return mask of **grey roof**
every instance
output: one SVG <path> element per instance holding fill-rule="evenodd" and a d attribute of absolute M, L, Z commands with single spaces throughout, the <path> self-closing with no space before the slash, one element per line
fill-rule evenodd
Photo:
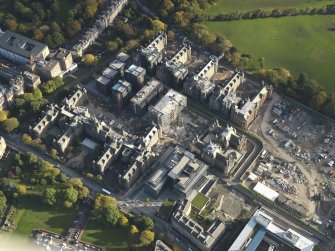
<path fill-rule="evenodd" d="M 14 32 L 8 30 L 0 35 L 0 48 L 11 52 L 21 56 L 29 59 L 31 56 L 36 57 L 40 57 L 43 50 L 47 49 L 47 45 L 41 43 L 29 38 Z"/>

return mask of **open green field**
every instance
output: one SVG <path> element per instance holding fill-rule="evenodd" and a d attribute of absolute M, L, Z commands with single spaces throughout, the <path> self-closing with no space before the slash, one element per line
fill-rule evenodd
<path fill-rule="evenodd" d="M 320 7 L 331 4 L 334 4 L 335 2 L 334 0 L 218 0 L 216 4 L 212 6 L 208 9 L 207 13 L 211 14 L 215 14 L 223 12 L 244 11 L 248 11 L 260 9 L 271 9 L 280 8 L 284 9 L 291 8 L 297 8 L 316 7 Z"/>
<path fill-rule="evenodd" d="M 42 204 L 39 198 L 35 197 L 28 197 L 20 198 L 19 201 L 18 210 L 16 220 L 17 227 L 13 234 L 22 236 L 26 241 L 31 234 L 32 230 L 40 228 L 51 231 L 56 233 L 63 234 L 68 228 L 75 213 L 74 209 L 60 209 L 53 207 L 49 207 Z"/>
<path fill-rule="evenodd" d="M 86 228 L 83 235 L 81 240 L 90 243 L 103 247 L 107 248 L 107 250 L 112 251 L 124 251 L 128 250 L 128 245 L 132 243 L 132 239 L 129 235 L 128 230 L 118 227 L 110 228 L 112 227 L 107 227 L 102 224 L 96 219 L 90 219 L 89 223 Z M 149 248 L 140 248 L 139 251 L 147 251 L 152 250 Z"/>
<path fill-rule="evenodd" d="M 335 15 L 326 15 L 324 16 L 316 15 L 314 16 L 302 16 L 279 18 L 272 18 L 249 20 L 242 20 L 226 22 L 205 22 L 205 24 L 212 33 L 223 34 L 243 53 L 249 54 L 258 57 L 265 57 L 265 65 L 267 68 L 274 67 L 283 67 L 287 68 L 296 75 L 302 72 L 308 73 L 310 77 L 317 80 L 329 90 L 335 91 L 335 76 L 334 72 L 335 66 Z"/>

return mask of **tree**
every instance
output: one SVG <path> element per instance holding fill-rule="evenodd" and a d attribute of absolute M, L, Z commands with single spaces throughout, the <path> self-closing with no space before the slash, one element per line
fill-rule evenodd
<path fill-rule="evenodd" d="M 33 39 L 34 39 L 38 41 L 43 41 L 44 39 L 44 33 L 39 29 L 38 29 L 34 31 Z"/>
<path fill-rule="evenodd" d="M 83 57 L 83 62 L 88 66 L 90 66 L 95 65 L 97 60 L 96 59 L 94 55 L 92 54 L 85 54 Z"/>
<path fill-rule="evenodd" d="M 48 188 L 43 192 L 42 197 L 42 199 L 44 203 L 51 206 L 55 205 L 57 199 L 56 194 L 57 196 L 57 191 L 53 188 Z"/>
<path fill-rule="evenodd" d="M 51 156 L 55 157 L 59 154 L 58 153 L 57 149 L 53 148 L 50 150 L 50 152 Z"/>
<path fill-rule="evenodd" d="M 42 88 L 43 92 L 48 93 L 48 94 L 51 93 L 57 89 L 64 84 L 64 81 L 59 76 L 42 84 Z"/>
<path fill-rule="evenodd" d="M 143 245 L 148 245 L 152 243 L 154 240 L 154 232 L 148 230 L 144 230 L 141 234 L 139 240 L 140 238 L 141 243 L 145 244 Z"/>
<path fill-rule="evenodd" d="M 166 30 L 167 27 L 165 23 L 164 23 L 159 20 L 153 20 L 152 22 L 151 20 L 151 25 L 153 30 L 156 31 L 161 31 Z"/>
<path fill-rule="evenodd" d="M 10 118 L 6 120 L 2 123 L 2 125 L 3 129 L 8 133 L 10 133 L 14 131 L 15 129 L 19 127 L 19 121 L 15 118 Z"/>
<path fill-rule="evenodd" d="M 324 106 L 323 108 L 323 112 L 329 116 L 333 117 L 334 119 L 335 117 L 335 93 L 331 93 L 328 98 L 327 102 Z"/>
<path fill-rule="evenodd" d="M 31 136 L 28 134 L 24 133 L 21 138 L 23 142 L 23 143 L 27 144 L 31 144 L 32 140 Z"/>
<path fill-rule="evenodd" d="M 94 204 L 94 212 L 97 216 L 101 214 L 104 208 L 115 207 L 117 206 L 117 202 L 115 198 L 114 197 L 101 194 L 98 194 L 95 199 Z"/>
<path fill-rule="evenodd" d="M 154 226 L 154 223 L 150 217 L 144 216 L 140 216 L 142 217 L 139 217 L 135 219 L 135 223 L 143 230 L 152 230 Z"/>
<path fill-rule="evenodd" d="M 0 214 L 1 216 L 6 207 L 6 203 L 7 201 L 6 197 L 2 191 L 0 191 Z"/>
<path fill-rule="evenodd" d="M 109 41 L 105 44 L 107 45 L 107 49 L 112 52 L 116 51 L 118 48 L 118 43 L 115 41 Z"/>
<path fill-rule="evenodd" d="M 309 103 L 310 106 L 314 109 L 318 111 L 320 110 L 322 106 L 326 103 L 327 99 L 327 93 L 324 91 L 320 91 L 322 92 L 319 92 L 312 97 Z"/>
<path fill-rule="evenodd" d="M 69 188 L 68 188 L 64 190 L 63 191 L 63 197 L 64 201 L 67 201 L 71 203 L 75 203 L 77 201 L 78 197 L 78 191 L 75 189 L 71 187 Z"/>
<path fill-rule="evenodd" d="M 171 12 L 172 11 L 174 7 L 174 3 L 170 0 L 164 0 L 162 4 L 162 8 L 166 10 L 167 12 Z"/>
<path fill-rule="evenodd" d="M 46 38 L 46 43 L 47 43 L 49 47 L 54 48 L 60 47 L 65 41 L 64 36 L 59 32 L 52 32 L 52 33 L 47 35 Z"/>
<path fill-rule="evenodd" d="M 0 122 L 4 122 L 8 117 L 8 111 L 2 110 L 0 110 Z"/>
<path fill-rule="evenodd" d="M 61 173 L 56 176 L 58 177 L 56 177 L 59 182 L 64 183 L 67 181 L 66 175 L 62 173 Z"/>
<path fill-rule="evenodd" d="M 139 234 L 139 230 L 138 229 L 135 225 L 131 225 L 129 231 L 130 234 L 134 237 L 138 235 Z"/>
<path fill-rule="evenodd" d="M 30 153 L 26 153 L 24 156 L 24 157 L 27 162 L 27 164 L 33 166 L 37 164 L 38 163 L 38 159 L 36 155 L 32 153 L 28 152 Z"/>
<path fill-rule="evenodd" d="M 106 207 L 108 208 L 104 208 L 102 215 L 102 219 L 105 220 L 103 221 L 109 225 L 114 226 L 116 225 L 118 221 L 121 216 L 121 214 L 117 208 L 115 207 Z"/>
<path fill-rule="evenodd" d="M 70 187 L 81 188 L 83 185 L 82 181 L 78 178 L 73 178 L 69 179 L 68 183 Z"/>
<path fill-rule="evenodd" d="M 19 184 L 17 185 L 16 186 L 16 192 L 20 195 L 22 195 L 26 193 L 26 189 L 27 190 L 25 185 Z"/>
<path fill-rule="evenodd" d="M 83 199 L 87 197 L 89 194 L 89 189 L 86 187 L 83 186 L 77 189 L 78 193 L 78 197 L 79 199 Z"/>
<path fill-rule="evenodd" d="M 127 217 L 123 215 L 121 215 L 121 216 L 118 220 L 119 225 L 123 228 L 127 228 L 129 226 L 129 222 Z"/>

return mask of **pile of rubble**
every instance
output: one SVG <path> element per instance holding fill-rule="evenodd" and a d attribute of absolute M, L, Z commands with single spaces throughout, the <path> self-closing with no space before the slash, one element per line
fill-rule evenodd
<path fill-rule="evenodd" d="M 288 194 L 290 194 L 297 195 L 298 193 L 297 187 L 294 185 L 290 184 L 286 181 L 280 178 L 275 178 L 270 181 L 269 180 L 269 185 L 274 188 L 277 189 L 278 189 Z"/>
<path fill-rule="evenodd" d="M 291 177 L 292 178 L 294 183 L 298 183 L 300 184 L 307 183 L 307 179 L 306 178 L 301 171 L 296 165 L 290 163 L 284 162 L 276 168 L 279 170 L 279 173 L 283 174 L 285 178 L 287 178 Z"/>

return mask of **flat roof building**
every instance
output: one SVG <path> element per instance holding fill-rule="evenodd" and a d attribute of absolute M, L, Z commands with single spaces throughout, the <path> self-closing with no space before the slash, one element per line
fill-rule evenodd
<path fill-rule="evenodd" d="M 253 190 L 261 195 L 266 198 L 272 201 L 273 202 L 278 198 L 279 194 L 275 191 L 269 187 L 260 182 L 258 182 L 253 189 Z"/>
<path fill-rule="evenodd" d="M 128 102 L 131 96 L 132 90 L 132 86 L 130 82 L 119 80 L 112 88 L 112 96 L 114 101 L 118 107 L 118 108 L 122 108 L 125 106 L 126 102 Z"/>
<path fill-rule="evenodd" d="M 192 208 L 191 202 L 185 199 L 179 206 L 173 214 L 171 220 L 171 226 L 175 229 L 180 233 L 188 240 L 198 248 L 203 251 L 207 251 L 212 250 L 215 245 L 218 241 L 224 232 L 225 228 L 223 222 L 217 219 L 210 225 L 208 229 L 207 229 L 202 226 L 197 222 L 190 216 Z"/>
<path fill-rule="evenodd" d="M 208 166 L 203 162 L 199 160 L 191 153 L 180 147 L 171 147 L 171 145 L 155 164 L 157 168 L 152 174 L 148 180 L 145 185 L 145 190 L 150 194 L 157 197 L 170 179 L 173 191 L 177 194 L 184 198 L 188 197 L 194 191 L 193 187 L 196 187 L 196 185 L 203 176 L 207 174 Z"/>
<path fill-rule="evenodd" d="M 32 59 L 45 59 L 49 54 L 49 49 L 47 45 L 34 40 L 22 35 L 9 30 L 0 33 L 0 55 L 16 63 L 24 64 L 28 62 Z"/>
<path fill-rule="evenodd" d="M 146 73 L 146 69 L 143 68 L 143 67 L 132 64 L 125 72 L 125 79 L 134 85 L 135 89 L 140 90 L 144 85 Z"/>
<path fill-rule="evenodd" d="M 300 250 L 301 251 L 312 251 L 314 247 L 314 242 L 286 225 L 285 226 L 281 225 L 269 214 L 261 210 L 257 210 L 251 218 L 240 234 L 232 245 L 229 249 L 229 251 L 245 251 L 262 250 L 292 251 Z"/>
<path fill-rule="evenodd" d="M 139 92 L 137 92 L 135 96 L 130 101 L 132 110 L 135 114 L 140 115 L 147 111 L 148 107 L 152 104 L 152 102 L 158 99 L 161 95 L 164 90 L 164 86 L 163 83 L 155 79 L 151 79 Z"/>

